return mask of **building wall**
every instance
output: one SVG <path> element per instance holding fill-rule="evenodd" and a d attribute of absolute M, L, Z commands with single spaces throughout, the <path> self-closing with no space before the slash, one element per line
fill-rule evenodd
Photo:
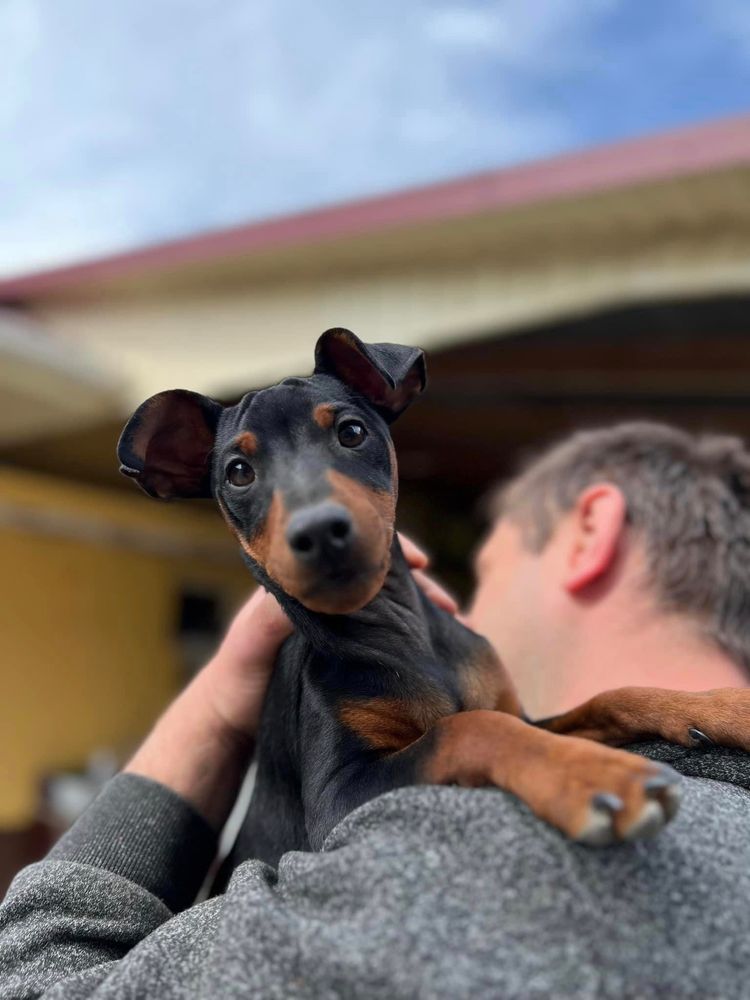
<path fill-rule="evenodd" d="M 0 764 L 0 829 L 20 828 L 30 823 L 37 808 L 40 778 L 54 770 L 81 767 L 92 750 L 106 747 L 126 754 L 184 680 L 177 630 L 179 595 L 185 585 L 216 591 L 227 614 L 250 589 L 250 580 L 218 518 L 202 510 L 162 505 L 136 495 L 129 497 L 30 474 L 1 470 L 0 477 L 0 647 L 2 754 Z"/>

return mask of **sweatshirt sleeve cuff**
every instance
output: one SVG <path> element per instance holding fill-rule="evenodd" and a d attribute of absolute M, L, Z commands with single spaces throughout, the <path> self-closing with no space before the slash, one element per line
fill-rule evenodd
<path fill-rule="evenodd" d="M 173 791 L 153 780 L 135 774 L 123 773 L 112 778 L 88 808 L 49 852 L 48 859 L 74 861 L 107 870 L 141 886 L 164 902 L 172 912 L 177 912 L 193 903 L 217 850 L 217 837 L 209 825 L 189 804 Z"/>

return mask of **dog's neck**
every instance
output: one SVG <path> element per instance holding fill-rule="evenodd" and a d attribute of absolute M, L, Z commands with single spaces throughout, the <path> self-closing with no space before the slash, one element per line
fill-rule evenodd
<path fill-rule="evenodd" d="M 407 564 L 397 537 L 394 536 L 391 552 L 391 564 L 382 587 L 374 599 L 358 612 L 341 616 L 319 616 L 327 627 L 338 658 L 388 669 L 403 669 L 405 663 L 424 657 L 431 647 L 429 621 L 425 612 L 425 603 Z"/>
<path fill-rule="evenodd" d="M 310 611 L 281 591 L 269 580 L 261 580 L 276 596 L 297 628 L 318 652 L 341 661 L 356 663 L 362 667 L 399 672 L 407 663 L 423 658 L 431 648 L 430 626 L 424 598 L 415 583 L 396 536 L 393 537 L 390 566 L 382 588 L 373 600 L 359 611 L 346 615 L 326 615 Z"/>

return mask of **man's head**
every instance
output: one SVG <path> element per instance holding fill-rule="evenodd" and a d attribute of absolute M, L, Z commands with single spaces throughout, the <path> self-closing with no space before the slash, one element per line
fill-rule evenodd
<path fill-rule="evenodd" d="M 396 463 L 388 426 L 425 387 L 422 351 L 391 344 L 365 345 L 348 331 L 337 329 L 324 333 L 317 343 L 315 372 L 311 378 L 288 378 L 273 387 L 247 394 L 237 405 L 226 407 L 207 397 L 179 389 L 161 393 L 143 403 L 129 421 L 117 446 L 123 472 L 136 479 L 146 492 L 161 499 L 214 496 L 257 578 L 280 596 L 287 595 L 313 611 L 334 614 L 351 612 L 367 604 L 381 588 L 389 567 L 397 488 Z"/>
<path fill-rule="evenodd" d="M 643 422 L 578 433 L 541 456 L 494 497 L 495 525 L 477 560 L 479 583 L 471 618 L 473 626 L 493 638 L 528 702 L 543 711 L 607 686 L 608 668 L 624 649 L 632 656 L 641 637 L 645 646 L 655 635 L 670 636 L 676 657 L 690 641 L 744 668 L 750 668 L 750 456 L 739 439 L 713 435 L 696 436 L 665 425 Z M 591 649 L 600 651 L 600 679 L 588 678 L 578 691 L 573 680 L 577 656 L 581 670 L 591 670 Z"/>

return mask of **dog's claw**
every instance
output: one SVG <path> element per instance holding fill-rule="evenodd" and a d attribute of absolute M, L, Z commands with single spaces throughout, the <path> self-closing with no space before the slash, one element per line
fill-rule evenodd
<path fill-rule="evenodd" d="M 706 748 L 713 747 L 716 745 L 713 740 L 699 729 L 692 727 L 688 729 L 688 734 L 694 747 L 699 748 Z"/>
<path fill-rule="evenodd" d="M 678 811 L 682 795 L 682 789 L 680 784 L 681 776 L 668 765 L 663 765 L 659 773 L 647 779 L 644 786 L 648 796 L 659 801 L 664 812 L 667 822 L 673 818 Z"/>
<path fill-rule="evenodd" d="M 595 795 L 592 800 L 592 805 L 597 809 L 604 809 L 611 813 L 615 813 L 620 811 L 624 808 L 624 804 L 621 798 L 613 793 L 602 792 Z"/>
<path fill-rule="evenodd" d="M 680 782 L 681 778 L 678 772 L 666 764 L 662 764 L 659 769 L 658 773 L 651 776 L 645 781 L 644 786 L 647 792 L 656 794 L 675 785 Z"/>

